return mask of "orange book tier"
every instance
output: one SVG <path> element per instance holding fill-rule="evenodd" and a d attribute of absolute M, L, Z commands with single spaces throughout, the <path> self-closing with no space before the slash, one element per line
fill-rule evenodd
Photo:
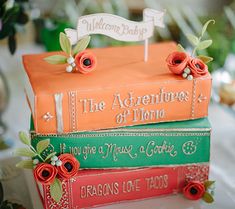
<path fill-rule="evenodd" d="M 28 82 L 26 86 L 26 92 L 28 100 L 32 113 L 36 132 L 43 134 L 67 133 L 74 132 L 105 129 L 142 124 L 155 123 L 169 121 L 177 121 L 201 118 L 207 116 L 211 90 L 211 77 L 209 73 L 203 76 L 189 80 L 183 78 L 170 72 L 166 63 L 166 58 L 171 52 L 176 51 L 176 44 L 171 42 L 150 45 L 149 50 L 149 58 L 148 62 L 143 62 L 143 46 L 135 46 L 115 47 L 96 49 L 91 50 L 97 57 L 98 63 L 95 71 L 87 75 L 76 73 L 65 73 L 65 65 L 52 65 L 44 61 L 45 57 L 59 53 L 46 53 L 34 55 L 24 55 L 23 60 Z"/>

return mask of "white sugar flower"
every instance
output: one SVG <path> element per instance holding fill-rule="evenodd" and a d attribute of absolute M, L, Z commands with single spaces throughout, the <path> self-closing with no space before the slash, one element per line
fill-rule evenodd
<path fill-rule="evenodd" d="M 70 64 L 74 63 L 75 59 L 71 56 L 67 59 L 67 63 Z"/>
<path fill-rule="evenodd" d="M 60 160 L 58 160 L 54 163 L 56 163 L 56 166 L 61 166 L 62 165 L 62 161 Z"/>
<path fill-rule="evenodd" d="M 55 166 L 56 164 L 56 162 L 55 161 L 51 161 L 51 165 Z"/>
<path fill-rule="evenodd" d="M 193 80 L 193 76 L 192 75 L 188 75 L 187 80 Z"/>
<path fill-rule="evenodd" d="M 40 162 L 39 161 L 38 159 L 34 159 L 33 162 L 34 165 L 36 165 Z"/>
<path fill-rule="evenodd" d="M 73 71 L 73 67 L 70 65 L 69 64 L 66 68 L 66 72 L 71 73 Z"/>
<path fill-rule="evenodd" d="M 53 156 L 51 159 L 51 161 L 57 161 L 58 159 L 58 157 L 57 156 Z"/>
<path fill-rule="evenodd" d="M 188 74 L 187 73 L 183 73 L 182 76 L 183 78 L 187 78 Z"/>
<path fill-rule="evenodd" d="M 191 73 L 191 70 L 188 68 L 187 67 L 184 71 L 184 73 L 189 74 Z"/>

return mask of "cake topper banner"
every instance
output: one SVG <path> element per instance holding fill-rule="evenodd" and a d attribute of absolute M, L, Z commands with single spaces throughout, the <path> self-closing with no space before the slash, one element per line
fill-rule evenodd
<path fill-rule="evenodd" d="M 153 35 L 155 26 L 164 27 L 163 18 L 164 12 L 146 8 L 143 12 L 143 22 L 137 22 L 128 20 L 119 16 L 103 13 L 88 15 L 80 17 L 77 24 L 77 30 L 71 29 L 65 29 L 66 34 L 68 37 L 72 45 L 77 43 L 77 41 L 87 35 L 100 34 L 108 36 L 121 41 L 132 42 L 141 41 L 145 40 L 145 61 L 147 61 L 148 53 L 148 39 Z"/>

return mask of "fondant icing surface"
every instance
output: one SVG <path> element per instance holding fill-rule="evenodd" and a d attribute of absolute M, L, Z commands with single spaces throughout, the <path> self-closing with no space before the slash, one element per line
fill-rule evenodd
<path fill-rule="evenodd" d="M 118 47 L 98 49 L 92 49 L 92 51 L 97 57 L 98 63 L 95 71 L 87 75 L 76 73 L 65 73 L 65 65 L 52 65 L 42 60 L 49 55 L 53 55 L 54 53 L 46 53 L 34 55 L 25 55 L 23 58 L 24 65 L 33 93 L 27 93 L 29 90 L 26 91 L 31 108 L 34 120 L 36 132 L 44 134 L 53 133 L 67 133 L 91 130 L 95 130 L 135 125 L 168 121 L 176 121 L 192 119 L 204 117 L 207 115 L 207 110 L 210 98 L 211 80 L 211 76 L 208 74 L 190 81 L 182 78 L 173 74 L 168 70 L 165 60 L 169 53 L 176 50 L 176 45 L 173 43 L 163 43 L 159 44 L 154 44 L 149 47 L 149 62 L 143 62 L 143 46 L 136 46 Z M 51 116 L 49 119 L 47 115 Z"/>
<path fill-rule="evenodd" d="M 74 178 L 62 181 L 63 195 L 59 203 L 57 203 L 51 198 L 49 190 L 51 186 L 42 186 L 41 195 L 44 206 L 45 209 L 54 208 L 60 209 L 71 208 L 84 208 L 123 201 L 143 199 L 180 192 L 188 181 L 198 181 L 205 182 L 208 178 L 209 167 L 208 164 L 196 164 L 189 166 L 180 166 L 164 168 L 150 168 L 126 170 L 94 170 L 80 171 Z"/>
<path fill-rule="evenodd" d="M 109 130 L 86 132 L 56 135 L 38 135 L 32 132 L 32 145 L 36 148 L 38 143 L 43 140 L 49 139 L 52 146 L 50 152 L 55 151 L 59 154 L 64 153 L 71 153 L 79 160 L 81 168 L 89 169 L 102 168 L 127 168 L 152 166 L 167 166 L 198 163 L 209 162 L 210 156 L 210 125 L 207 119 L 205 118 L 192 121 L 187 121 L 171 123 L 166 123 L 150 125 L 142 125 L 134 127 L 121 128 L 117 129 Z"/>

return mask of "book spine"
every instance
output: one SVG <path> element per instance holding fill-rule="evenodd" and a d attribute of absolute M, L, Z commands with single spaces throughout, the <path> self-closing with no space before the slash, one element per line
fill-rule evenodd
<path fill-rule="evenodd" d="M 72 208 L 76 208 L 76 209 L 120 202 L 125 201 L 143 199 L 155 197 L 157 196 L 176 193 L 181 191 L 187 181 L 192 180 L 206 181 L 208 177 L 209 166 L 204 164 L 199 165 L 174 167 L 168 168 L 149 168 L 132 170 L 112 171 L 102 172 L 104 171 L 97 171 L 96 173 L 83 175 L 78 175 L 74 178 L 63 182 L 63 196 L 59 203 L 57 203 L 51 198 L 49 190 L 50 186 L 44 186 L 42 192 L 43 201 L 45 209 L 55 208 L 59 209 Z"/>
<path fill-rule="evenodd" d="M 78 160 L 82 168 L 88 168 L 92 169 L 99 168 L 123 168 L 154 166 L 166 166 L 188 164 L 209 162 L 210 156 L 210 131 L 179 131 L 147 131 L 141 130 L 135 131 L 130 129 L 126 131 L 94 132 L 82 133 L 67 135 L 51 135 L 43 136 L 33 135 L 31 140 L 32 144 L 35 149 L 40 140 L 49 139 L 54 151 L 58 153 L 72 153 Z"/>
<path fill-rule="evenodd" d="M 184 79 L 180 80 L 172 80 L 156 83 L 146 83 L 133 86 L 122 86 L 116 89 L 107 88 L 87 89 L 81 91 L 60 92 L 50 95 L 37 95 L 34 106 L 35 110 L 34 119 L 36 132 L 44 134 L 53 133 L 65 133 L 112 128 L 142 124 L 155 123 L 169 121 L 179 121 L 205 117 L 207 115 L 211 89 L 211 77 L 195 79 L 190 81 Z"/>

